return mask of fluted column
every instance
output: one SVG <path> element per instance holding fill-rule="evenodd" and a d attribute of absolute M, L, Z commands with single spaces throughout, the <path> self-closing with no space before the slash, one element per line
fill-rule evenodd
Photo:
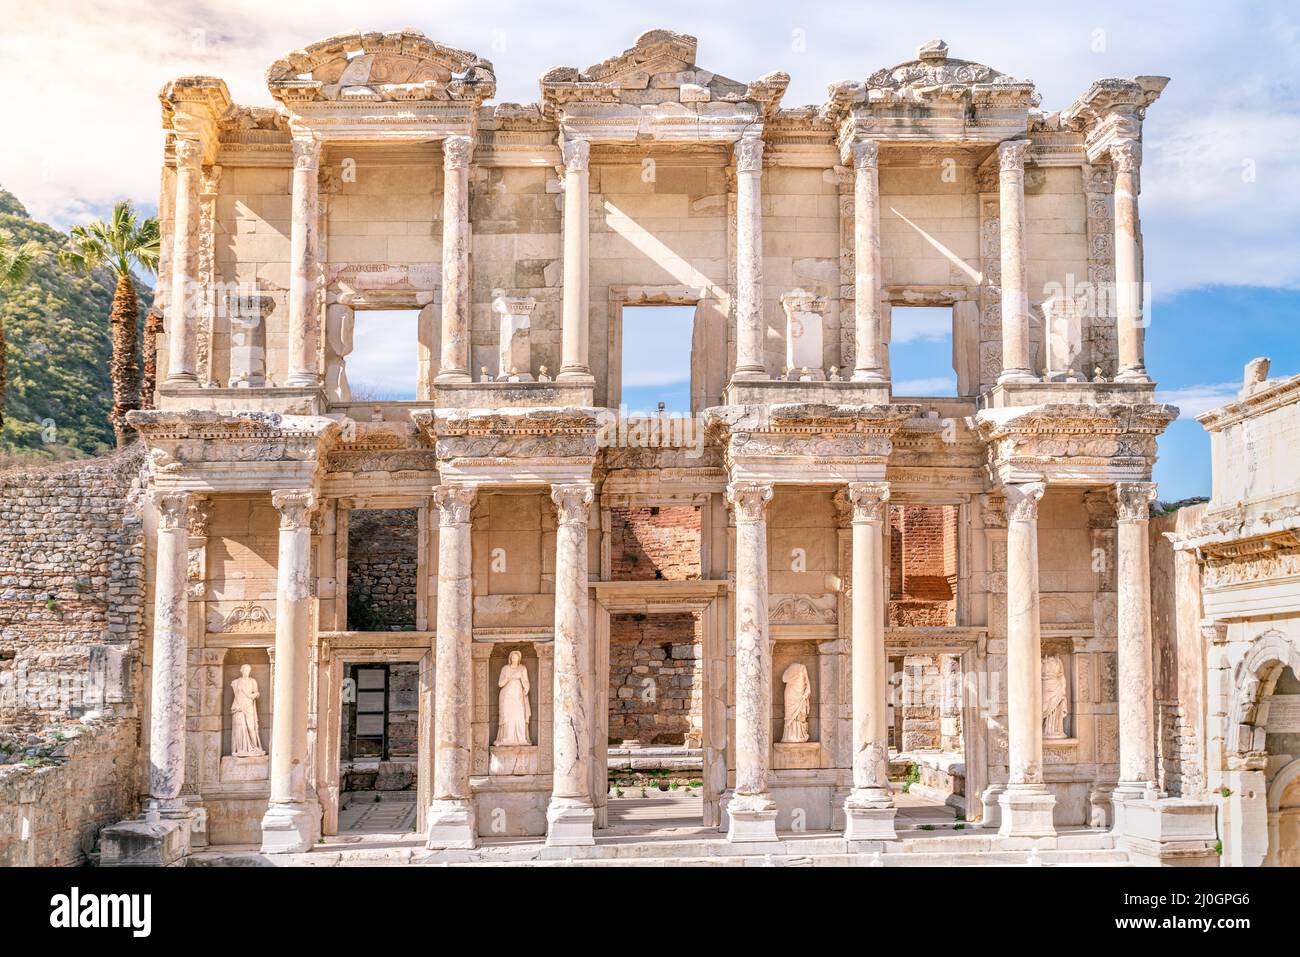
<path fill-rule="evenodd" d="M 735 611 L 735 788 L 727 809 L 729 842 L 776 841 L 776 807 L 767 785 L 771 746 L 771 655 L 769 640 L 766 506 L 773 496 L 773 485 L 759 482 L 732 482 L 727 489 L 727 500 L 734 513 L 736 569 Z"/>
<path fill-rule="evenodd" d="M 553 682 L 553 789 L 547 812 L 549 845 L 593 845 L 594 813 L 590 778 L 591 740 L 589 669 L 588 586 L 588 524 L 594 489 L 589 481 L 552 485 L 551 496 L 557 508 Z"/>
<path fill-rule="evenodd" d="M 1055 797 L 1045 788 L 1042 767 L 1042 710 L 1040 610 L 1037 529 L 1038 505 L 1046 489 L 1045 482 L 1030 482 L 1003 486 L 1007 505 L 1007 725 L 1009 777 L 1006 790 L 1000 795 L 1001 821 L 1000 834 L 1005 837 L 1038 837 L 1054 835 L 1052 815 Z"/>
<path fill-rule="evenodd" d="M 158 510 L 157 547 L 152 645 L 151 684 L 149 803 L 146 808 L 146 816 L 175 816 L 184 805 L 180 798 L 185 766 L 188 610 L 187 579 L 188 533 L 186 518 L 191 499 L 188 493 L 155 493 L 154 502 Z"/>
<path fill-rule="evenodd" d="M 563 290 L 562 363 L 557 380 L 587 382 L 591 377 L 588 354 L 589 318 L 589 165 L 590 145 L 587 140 L 561 137 L 561 153 L 565 169 L 565 192 L 563 222 L 564 251 L 563 258 Z"/>
<path fill-rule="evenodd" d="M 885 645 L 885 609 L 883 535 L 889 492 L 888 483 L 849 483 L 848 497 L 852 507 L 852 654 L 851 658 L 853 751 L 852 790 L 845 802 L 845 840 L 893 840 L 896 836 L 894 825 L 895 810 L 888 779 L 888 664 Z"/>
<path fill-rule="evenodd" d="M 1148 532 L 1150 503 L 1156 497 L 1156 486 L 1149 482 L 1122 482 L 1117 484 L 1117 552 L 1118 626 L 1117 649 L 1120 778 L 1113 796 L 1117 806 L 1122 800 L 1142 795 L 1156 780 L 1155 767 L 1149 549 Z"/>
<path fill-rule="evenodd" d="M 852 380 L 862 382 L 880 382 L 885 380 L 882 352 L 880 215 L 879 211 L 878 144 L 874 141 L 854 141 L 850 147 L 854 171 L 855 197 L 854 233 L 855 265 L 855 362 Z"/>
<path fill-rule="evenodd" d="M 998 148 L 999 160 L 1002 339 L 1002 370 L 998 382 L 1036 381 L 1030 362 L 1030 340 L 1025 233 L 1024 166 L 1029 147 L 1027 139 L 1003 142 Z"/>
<path fill-rule="evenodd" d="M 308 795 L 307 768 L 309 654 L 312 626 L 311 515 L 317 504 L 315 494 L 303 488 L 273 491 L 272 502 L 280 515 L 278 552 L 270 773 L 270 802 L 261 824 L 263 853 L 310 851 L 320 834 L 320 808 Z"/>
<path fill-rule="evenodd" d="M 762 268 L 763 260 L 761 183 L 764 142 L 760 134 L 745 134 L 735 145 L 737 190 L 736 209 L 737 220 L 736 265 L 736 321 L 737 355 L 733 379 L 767 379 L 764 355 L 764 334 Z"/>
<path fill-rule="evenodd" d="M 471 510 L 476 494 L 472 486 L 442 485 L 435 488 L 433 497 L 440 514 L 439 533 L 434 722 L 435 744 L 432 797 L 427 814 L 427 848 L 475 848 L 477 841 L 476 813 L 470 786 L 472 738 L 472 599 Z"/>
<path fill-rule="evenodd" d="M 1141 145 L 1133 140 L 1124 140 L 1111 145 L 1110 152 L 1115 171 L 1114 203 L 1115 294 L 1118 343 L 1118 362 L 1117 381 L 1150 382 L 1144 361 L 1144 322 L 1140 265 L 1141 259 L 1138 197 L 1140 186 Z"/>
<path fill-rule="evenodd" d="M 463 135 L 447 136 L 443 141 L 444 173 L 442 247 L 442 306 L 440 370 L 435 380 L 440 383 L 469 382 L 470 334 L 469 256 L 471 243 L 468 212 L 468 177 L 473 148 L 473 138 Z"/>
<path fill-rule="evenodd" d="M 199 139 L 178 137 L 174 141 L 176 168 L 172 239 L 169 313 L 167 325 L 168 353 L 167 385 L 197 384 L 196 361 L 198 306 L 193 302 L 195 290 L 195 238 L 199 208 L 198 194 L 203 148 Z"/>
<path fill-rule="evenodd" d="M 294 138 L 292 146 L 294 165 L 292 177 L 288 306 L 288 373 L 285 385 L 299 387 L 313 387 L 319 385 L 318 365 L 315 347 L 315 332 L 319 318 L 312 258 L 318 224 L 318 180 L 321 145 L 318 139 L 300 136 Z"/>

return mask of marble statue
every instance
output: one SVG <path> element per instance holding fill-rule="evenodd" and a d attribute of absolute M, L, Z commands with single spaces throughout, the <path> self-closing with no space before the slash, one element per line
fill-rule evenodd
<path fill-rule="evenodd" d="M 248 757 L 261 756 L 266 754 L 260 743 L 259 719 L 257 712 L 257 701 L 260 695 L 257 681 L 251 677 L 251 665 L 243 664 L 240 669 L 240 676 L 232 681 L 233 700 L 231 708 L 232 716 L 232 755 L 236 757 Z"/>
<path fill-rule="evenodd" d="M 1049 655 L 1042 660 L 1042 672 L 1043 735 L 1045 739 L 1061 739 L 1067 737 L 1065 727 L 1068 710 L 1068 687 L 1064 664 L 1060 655 Z"/>
<path fill-rule="evenodd" d="M 522 663 L 522 655 L 519 650 L 510 651 L 508 662 L 501 670 L 498 681 L 499 692 L 498 707 L 498 731 L 494 745 L 499 746 L 531 746 L 529 731 L 531 712 L 529 700 L 530 683 L 526 667 Z"/>
<path fill-rule="evenodd" d="M 786 668 L 782 675 L 782 680 L 785 685 L 784 696 L 784 725 L 781 743 L 806 743 L 810 738 L 809 723 L 811 696 L 810 680 L 806 666 L 798 662 L 794 662 Z"/>

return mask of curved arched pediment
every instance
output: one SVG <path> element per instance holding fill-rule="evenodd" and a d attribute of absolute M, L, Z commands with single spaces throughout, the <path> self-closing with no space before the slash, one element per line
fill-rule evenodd
<path fill-rule="evenodd" d="M 1268 699 L 1284 669 L 1289 666 L 1296 674 L 1300 674 L 1300 651 L 1278 630 L 1271 630 L 1257 637 L 1251 647 L 1237 667 L 1229 716 L 1230 725 L 1226 745 L 1228 751 L 1242 754 L 1263 751 Z"/>
<path fill-rule="evenodd" d="M 1020 85 L 1028 83 L 976 62 L 948 57 L 948 46 L 941 40 L 934 40 L 922 46 L 918 52 L 918 58 L 892 67 L 878 70 L 868 78 L 865 85 L 869 89 L 897 91 L 930 89 L 935 87 L 972 86 L 979 84 Z"/>

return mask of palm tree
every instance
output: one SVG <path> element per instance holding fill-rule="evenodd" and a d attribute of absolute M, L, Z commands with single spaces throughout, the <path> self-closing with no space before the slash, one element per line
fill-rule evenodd
<path fill-rule="evenodd" d="M 45 256 L 45 249 L 33 239 L 16 245 L 9 233 L 0 231 L 0 290 L 15 288 L 27 281 L 35 264 Z M 0 320 L 0 428 L 4 422 L 4 411 L 7 386 L 7 347 L 2 320 Z"/>
<path fill-rule="evenodd" d="M 160 231 L 156 218 L 138 220 L 128 201 L 120 201 L 114 207 L 108 222 L 98 221 L 73 227 L 71 234 L 71 249 L 60 254 L 60 262 L 70 268 L 89 271 L 101 266 L 108 267 L 117 281 L 110 309 L 112 348 L 110 375 L 113 397 L 113 406 L 109 416 L 119 449 L 131 442 L 131 431 L 126 423 L 126 414 L 140 405 L 140 368 L 137 356 L 139 307 L 132 271 L 134 266 L 150 273 L 156 272 L 160 253 Z"/>

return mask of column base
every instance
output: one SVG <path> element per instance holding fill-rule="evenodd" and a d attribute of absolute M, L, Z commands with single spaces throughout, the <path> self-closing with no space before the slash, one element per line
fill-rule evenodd
<path fill-rule="evenodd" d="M 582 367 L 573 367 L 569 368 L 562 368 L 556 377 L 556 381 L 573 384 L 583 384 L 594 385 L 594 376 L 588 368 Z"/>
<path fill-rule="evenodd" d="M 1000 373 L 997 379 L 997 384 L 1001 385 L 1009 383 L 1031 383 L 1038 382 L 1039 378 L 1027 369 L 1007 369 Z"/>
<path fill-rule="evenodd" d="M 1056 798 L 1042 785 L 1008 785 L 999 797 L 1000 815 L 999 837 L 1026 838 L 1053 837 L 1056 833 L 1053 822 L 1053 811 Z"/>
<path fill-rule="evenodd" d="M 168 817 L 145 820 L 124 821 L 105 828 L 100 832 L 101 859 L 100 867 L 132 866 L 161 867 L 181 865 L 191 849 L 191 820 L 187 817 Z"/>
<path fill-rule="evenodd" d="M 434 379 L 434 383 L 442 385 L 468 383 L 472 382 L 472 378 L 468 371 L 460 370 L 450 370 L 439 372 Z"/>
<path fill-rule="evenodd" d="M 594 809 L 590 803 L 577 799 L 553 797 L 547 809 L 548 826 L 546 841 L 547 846 L 594 846 L 593 830 L 595 814 Z"/>
<path fill-rule="evenodd" d="M 850 842 L 896 840 L 897 836 L 894 822 L 897 811 L 889 795 L 872 790 L 851 793 L 844 803 L 845 826 L 844 839 Z"/>
<path fill-rule="evenodd" d="M 320 837 L 320 808 L 305 804 L 270 804 L 262 820 L 262 854 L 301 853 L 311 850 Z"/>
<path fill-rule="evenodd" d="M 727 841 L 734 843 L 772 842 L 778 841 L 776 829 L 777 808 L 768 794 L 733 795 L 726 809 L 728 822 Z"/>
<path fill-rule="evenodd" d="M 308 374 L 290 374 L 286 379 L 284 386 L 294 388 L 317 388 L 321 387 L 321 381 L 319 376 L 307 373 Z"/>
<path fill-rule="evenodd" d="M 172 375 L 168 375 L 161 385 L 165 386 L 194 386 L 198 385 L 198 379 L 196 373 L 177 373 Z"/>
<path fill-rule="evenodd" d="M 472 801 L 463 799 L 431 800 L 426 816 L 427 834 L 426 848 L 431 850 L 446 849 L 471 849 L 477 847 L 478 841 L 475 806 Z"/>
<path fill-rule="evenodd" d="M 1120 370 L 1115 377 L 1115 382 L 1128 382 L 1148 384 L 1152 381 L 1145 367 L 1139 366 Z"/>
<path fill-rule="evenodd" d="M 736 369 L 733 373 L 730 381 L 734 382 L 743 381 L 765 381 L 770 379 L 770 377 L 764 368 L 753 368 L 751 369 Z"/>
<path fill-rule="evenodd" d="M 867 370 L 854 370 L 850 381 L 854 382 L 877 383 L 884 383 L 888 381 L 882 370 L 869 369 Z"/>

